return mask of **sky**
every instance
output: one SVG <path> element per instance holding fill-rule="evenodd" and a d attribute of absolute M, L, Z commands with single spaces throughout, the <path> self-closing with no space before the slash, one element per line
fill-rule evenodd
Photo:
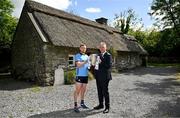
<path fill-rule="evenodd" d="M 142 22 L 143 22 L 145 28 L 150 28 L 154 22 L 150 16 L 146 13 L 150 12 L 150 7 L 152 3 L 153 0 L 33 0 L 42 3 L 55 8 L 58 9 L 66 11 L 72 11 L 76 14 L 80 16 L 94 21 L 96 19 L 102 17 L 104 17 L 108 19 L 109 23 L 112 23 L 115 17 L 115 14 L 119 14 L 119 13 L 129 9 L 130 8 L 132 8 L 135 12 L 137 14 L 138 18 L 142 18 Z M 13 16 L 15 16 L 19 18 L 25 0 L 11 0 L 13 3 L 15 7 L 13 14 Z"/>

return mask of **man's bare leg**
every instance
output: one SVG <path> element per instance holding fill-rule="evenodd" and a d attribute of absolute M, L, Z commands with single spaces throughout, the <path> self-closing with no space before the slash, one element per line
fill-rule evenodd
<path fill-rule="evenodd" d="M 84 104 L 84 99 L 87 87 L 87 84 L 82 84 L 81 93 L 81 107 L 85 108 L 89 108 Z"/>
<path fill-rule="evenodd" d="M 75 85 L 74 98 L 74 108 L 75 112 L 79 112 L 77 103 L 79 95 L 80 91 L 81 93 L 82 83 L 80 83 L 76 82 Z"/>

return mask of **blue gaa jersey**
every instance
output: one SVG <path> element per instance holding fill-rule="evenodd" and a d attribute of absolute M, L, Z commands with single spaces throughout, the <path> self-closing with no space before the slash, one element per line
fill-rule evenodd
<path fill-rule="evenodd" d="M 88 76 L 88 63 L 85 64 L 79 68 L 77 66 L 76 69 L 76 76 Z M 87 56 L 89 55 L 79 53 L 75 55 L 75 61 L 78 62 L 76 61 L 84 62 L 82 61 L 87 61 L 89 57 Z"/>

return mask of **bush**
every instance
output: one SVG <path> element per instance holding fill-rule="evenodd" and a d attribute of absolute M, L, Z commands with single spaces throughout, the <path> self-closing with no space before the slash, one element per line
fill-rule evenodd
<path fill-rule="evenodd" d="M 75 82 L 76 73 L 75 70 L 67 70 L 69 71 L 65 72 L 64 83 L 65 85 L 74 84 Z"/>
<path fill-rule="evenodd" d="M 64 80 L 64 84 L 67 85 L 74 84 L 75 82 L 76 74 L 76 70 L 67 70 L 69 71 L 65 72 Z M 93 80 L 94 79 L 94 75 L 90 72 L 88 74 L 88 80 Z"/>

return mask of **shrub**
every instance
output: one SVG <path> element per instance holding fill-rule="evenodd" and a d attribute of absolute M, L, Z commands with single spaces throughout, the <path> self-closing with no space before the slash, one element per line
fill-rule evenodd
<path fill-rule="evenodd" d="M 74 84 L 75 82 L 76 75 L 76 71 L 74 70 L 67 70 L 69 71 L 65 72 L 64 77 L 64 83 L 65 85 Z M 93 80 L 94 79 L 94 75 L 90 72 L 88 74 L 88 80 Z"/>
<path fill-rule="evenodd" d="M 75 76 L 76 78 L 75 70 L 67 70 L 69 71 L 65 72 L 64 80 L 64 84 L 68 85 L 69 84 L 74 84 L 75 82 Z"/>
<path fill-rule="evenodd" d="M 31 89 L 32 92 L 36 93 L 41 91 L 41 88 L 37 85 L 33 85 Z"/>

